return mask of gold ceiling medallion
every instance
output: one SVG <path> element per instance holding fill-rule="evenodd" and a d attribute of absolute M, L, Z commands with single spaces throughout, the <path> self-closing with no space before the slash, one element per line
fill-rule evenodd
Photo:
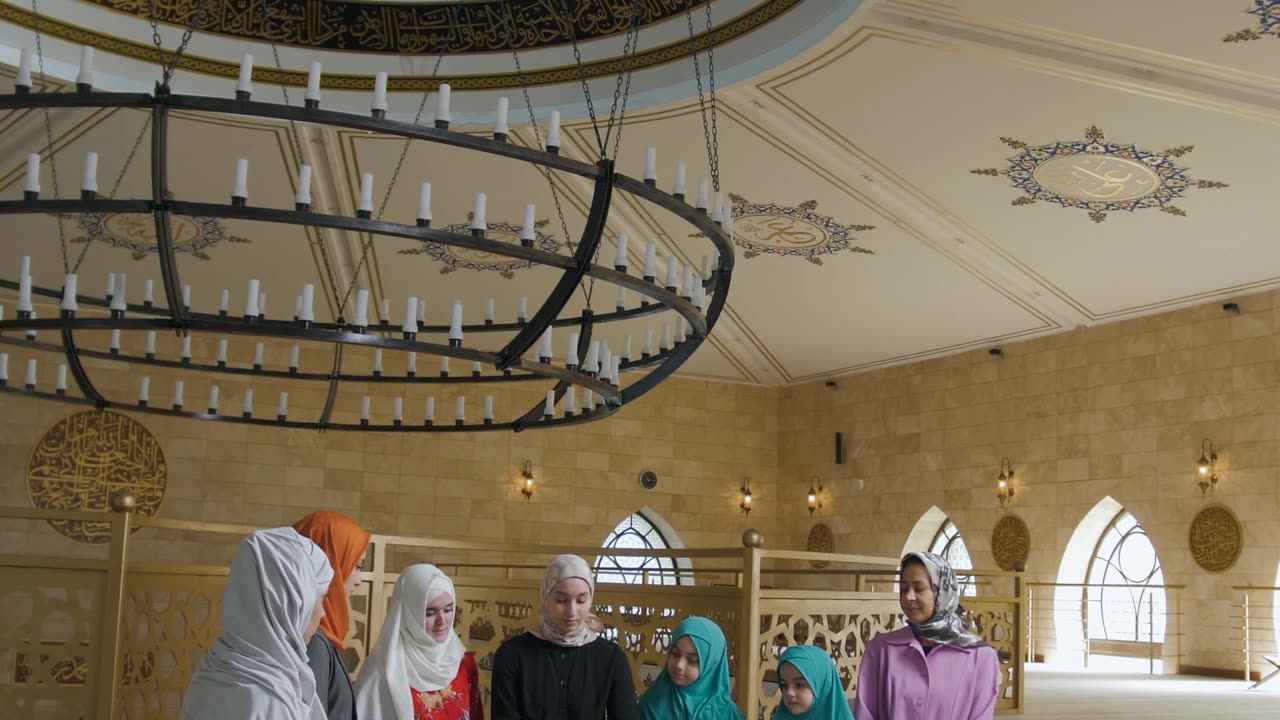
<path fill-rule="evenodd" d="M 1225 35 L 1221 41 L 1225 43 L 1234 43 L 1260 39 L 1264 34 L 1280 38 L 1280 0 L 1254 0 L 1253 7 L 1242 12 L 1257 16 L 1258 20 L 1257 27 L 1243 29 L 1239 31 Z"/>
<path fill-rule="evenodd" d="M 355 2 L 315 2 L 311 0 L 254 0 L 240 3 L 221 3 L 217 12 L 204 13 L 195 27 L 197 31 L 300 47 L 371 53 L 437 53 L 443 51 L 452 54 L 522 51 L 587 41 L 625 33 L 633 20 L 631 3 L 572 3 L 573 34 L 546 0 L 488 0 L 461 2 L 381 2 L 362 0 Z M 640 27 L 684 15 L 688 6 L 697 8 L 705 2 L 680 0 L 649 0 L 638 6 Z M 154 2 L 155 20 L 184 28 L 189 27 L 197 14 L 198 2 L 160 2 Z M 85 0 L 95 5 L 145 19 L 153 3 L 136 0 Z M 509 39 L 505 23 L 508 13 L 518 31 L 514 40 Z"/>
<path fill-rule="evenodd" d="M 993 528 L 991 542 L 994 559 L 1000 568 L 1006 571 L 1025 570 L 1030 548 L 1030 537 L 1028 525 L 1018 516 L 1011 513 L 1002 517 Z"/>
<path fill-rule="evenodd" d="M 734 223 L 734 243 L 745 249 L 743 257 L 750 259 L 765 254 L 801 257 L 816 265 L 823 265 L 822 255 L 828 255 L 847 250 L 855 253 L 871 255 L 874 251 L 849 243 L 853 238 L 852 233 L 875 229 L 870 225 L 842 225 L 830 217 L 815 212 L 818 203 L 811 199 L 793 207 L 772 204 L 752 203 L 742 196 L 730 193 Z"/>
<path fill-rule="evenodd" d="M 1010 204 L 1017 206 L 1028 205 L 1041 201 L 1087 210 L 1090 218 L 1097 223 L 1103 222 L 1110 212 L 1155 208 L 1172 215 L 1185 216 L 1185 211 L 1170 203 L 1184 195 L 1188 188 L 1214 189 L 1229 187 L 1226 183 L 1208 180 L 1194 180 L 1187 176 L 1188 169 L 1176 165 L 1172 160 L 1193 151 L 1193 146 L 1184 145 L 1157 152 L 1107 141 L 1102 130 L 1095 125 L 1086 129 L 1084 141 L 1059 141 L 1036 147 L 1010 137 L 1000 137 L 1002 142 L 1018 151 L 1005 169 L 983 168 L 971 170 L 973 174 L 995 177 L 1007 176 L 1013 187 L 1025 193 Z"/>
<path fill-rule="evenodd" d="M 1224 572 L 1232 568 L 1238 560 L 1243 548 L 1243 530 L 1240 522 L 1228 507 L 1218 504 L 1211 504 L 1206 506 L 1196 515 L 1191 524 L 1189 532 L 1189 543 L 1191 554 L 1198 565 L 1206 571 L 1216 573 Z"/>
<path fill-rule="evenodd" d="M 149 216 L 125 213 L 105 213 L 89 212 L 78 215 L 74 219 L 85 234 L 71 239 L 72 243 L 89 244 L 97 242 L 128 251 L 134 260 L 142 260 L 158 252 L 154 224 Z M 237 243 L 252 243 L 249 239 L 229 234 L 219 219 L 211 217 L 191 217 L 174 215 L 172 220 L 173 248 L 175 252 L 187 253 L 198 259 L 208 261 L 212 259 L 207 250 L 222 242 Z"/>
<path fill-rule="evenodd" d="M 810 552 L 833 553 L 835 548 L 835 537 L 831 528 L 827 525 L 819 523 L 813 526 L 808 535 L 806 548 Z M 810 564 L 816 569 L 822 569 L 828 566 L 829 561 L 811 560 Z"/>
<path fill-rule="evenodd" d="M 136 501 L 136 513 L 141 516 L 153 516 L 162 504 L 167 485 L 167 463 L 159 442 L 149 430 L 131 417 L 115 412 L 94 410 L 74 414 L 54 424 L 32 450 L 27 469 L 28 492 L 33 507 L 47 509 L 108 511 L 112 493 L 122 489 L 132 490 Z M 104 543 L 110 541 L 110 524 L 106 522 L 50 520 L 49 525 L 64 536 L 83 543 Z"/>
<path fill-rule="evenodd" d="M 411 255 L 425 255 L 442 264 L 440 274 L 447 274 L 463 269 L 494 272 L 507 279 L 512 279 L 516 270 L 534 267 L 535 263 L 508 258 L 471 248 L 456 246 L 447 246 L 424 241 L 420 247 L 400 250 L 398 254 Z M 489 222 L 486 236 L 490 239 L 518 245 L 522 244 L 523 227 L 505 222 Z M 550 236 L 537 231 L 549 224 L 549 220 L 544 219 L 536 221 L 531 247 L 547 252 L 558 252 L 562 244 Z M 443 227 L 446 232 L 468 233 L 473 214 L 469 212 L 467 222 Z"/>

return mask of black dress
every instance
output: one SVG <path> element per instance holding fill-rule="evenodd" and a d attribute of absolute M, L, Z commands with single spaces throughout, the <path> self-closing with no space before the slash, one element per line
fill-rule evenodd
<path fill-rule="evenodd" d="M 328 720 L 356 720 L 357 716 L 355 708 L 353 684 L 336 648 L 323 632 L 316 632 L 307 646 L 308 661 L 316 680 L 316 693 L 326 712 Z"/>
<path fill-rule="evenodd" d="M 636 700 L 631 670 L 625 654 L 615 643 L 601 638 L 580 647 L 561 647 L 526 632 L 503 643 L 496 652 L 492 680 L 492 720 L 633 720 L 637 717 Z"/>

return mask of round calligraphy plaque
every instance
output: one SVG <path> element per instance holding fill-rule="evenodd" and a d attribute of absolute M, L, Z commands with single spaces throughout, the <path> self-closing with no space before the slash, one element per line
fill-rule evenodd
<path fill-rule="evenodd" d="M 1149 167 L 1138 161 L 1112 155 L 1078 153 L 1053 157 L 1038 164 L 1033 171 L 1034 180 L 1045 188 L 1064 197 L 1093 202 L 1118 202 L 1140 198 L 1154 193 L 1160 186 L 1159 176 Z"/>
<path fill-rule="evenodd" d="M 1232 511 L 1224 505 L 1212 504 L 1203 508 L 1192 521 L 1189 532 L 1189 542 L 1191 553 L 1197 564 L 1206 571 L 1217 573 L 1224 572 L 1232 568 L 1237 561 L 1243 549 L 1243 532 L 1241 524 Z"/>
<path fill-rule="evenodd" d="M 130 417 L 110 411 L 86 411 L 68 417 L 54 424 L 43 436 L 33 450 L 28 463 L 27 484 L 32 507 L 47 509 L 109 511 L 111 494 L 120 489 L 130 489 L 136 498 L 136 514 L 143 516 L 154 515 L 162 503 L 167 484 L 167 464 L 158 440 L 142 425 Z M 106 522 L 50 520 L 49 525 L 64 536 L 83 543 L 104 543 L 110 541 L 110 524 Z"/>
<path fill-rule="evenodd" d="M 1001 518 L 993 528 L 991 542 L 994 558 L 1001 569 L 1008 571 L 1025 568 L 1029 557 L 1030 537 L 1028 526 L 1018 515 L 1008 514 Z"/>
<path fill-rule="evenodd" d="M 806 546 L 808 551 L 812 552 L 833 553 L 835 548 L 835 535 L 829 526 L 820 523 L 814 525 L 809 532 Z M 817 569 L 822 569 L 828 566 L 830 562 L 818 560 L 810 560 L 811 565 Z"/>
<path fill-rule="evenodd" d="M 747 214 L 735 219 L 734 227 L 735 234 L 750 242 L 782 250 L 818 247 L 828 242 L 830 236 L 824 228 L 805 218 L 771 214 Z"/>

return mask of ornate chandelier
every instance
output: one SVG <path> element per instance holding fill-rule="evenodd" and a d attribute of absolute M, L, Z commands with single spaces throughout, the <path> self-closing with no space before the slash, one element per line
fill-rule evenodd
<path fill-rule="evenodd" d="M 23 257 L 16 281 L 0 278 L 0 286 L 17 293 L 16 312 L 8 319 L 0 308 L 0 360 L 0 391 L 55 401 L 214 421 L 324 430 L 403 432 L 511 430 L 560 426 L 603 419 L 660 384 L 687 360 L 710 333 L 725 303 L 734 264 L 731 211 L 720 200 L 715 124 L 714 66 L 711 62 L 710 2 L 706 51 L 710 101 L 705 97 L 698 57 L 694 55 L 711 174 L 699 179 L 693 204 L 685 199 L 685 163 L 678 163 L 671 193 L 658 188 L 656 150 L 648 147 L 641 179 L 617 172 L 615 162 L 631 73 L 623 67 L 607 127 L 598 125 L 585 79 L 582 87 L 599 142 L 599 159 L 592 164 L 559 154 L 559 112 L 550 113 L 544 142 L 526 91 L 524 95 L 538 148 L 513 143 L 503 97 L 490 138 L 451 129 L 449 85 L 439 84 L 432 127 L 387 118 L 386 73 L 378 73 L 368 117 L 320 107 L 321 68 L 313 62 L 303 106 L 259 101 L 252 92 L 252 58 L 246 55 L 233 98 L 173 93 L 169 82 L 207 0 L 203 2 L 151 93 L 107 92 L 93 88 L 92 49 L 84 48 L 74 93 L 33 89 L 31 52 L 24 50 L 14 94 L 0 96 L 0 110 L 42 110 L 49 141 L 45 156 L 29 154 L 23 199 L 0 200 L 0 214 L 45 214 L 63 217 L 115 213 L 149 215 L 154 224 L 160 283 L 159 294 L 148 279 L 142 294 L 121 275 L 110 275 L 105 297 L 77 293 L 78 262 L 71 264 L 63 241 L 64 279 L 62 288 L 34 285 L 30 257 Z M 297 139 L 297 123 L 370 132 L 415 142 L 434 143 L 527 163 L 549 180 L 554 172 L 584 179 L 593 186 L 589 211 L 575 242 L 560 211 L 568 253 L 537 247 L 533 206 L 527 206 L 519 244 L 492 237 L 486 218 L 486 193 L 478 189 L 467 226 L 433 227 L 430 184 L 419 186 L 417 217 L 393 220 L 374 215 L 372 173 L 363 174 L 355 217 L 316 211 L 311 198 L 312 169 L 301 157 L 294 208 L 252 205 L 248 189 L 248 159 L 238 160 L 228 203 L 196 202 L 170 192 L 169 120 L 174 111 L 288 122 Z M 335 322 L 317 321 L 315 286 L 307 283 L 297 292 L 292 317 L 270 316 L 265 309 L 266 284 L 253 278 L 243 290 L 243 308 L 232 309 L 229 289 L 221 290 L 218 309 L 194 307 L 175 258 L 174 218 L 208 218 L 278 224 L 324 231 L 349 231 L 368 238 L 350 283 L 338 283 L 322 240 L 319 246 L 334 294 Z M 490 298 L 482 322 L 467 322 L 462 301 L 453 301 L 449 324 L 427 324 L 420 299 L 410 296 L 372 308 L 370 292 L 356 283 L 370 245 L 379 237 L 408 239 L 429 246 L 474 251 L 559 271 L 559 278 L 540 303 L 522 303 L 514 321 L 498 322 Z M 64 108 L 137 108 L 150 114 L 139 140 L 150 140 L 150 196 L 125 199 L 97 192 L 97 153 L 87 153 L 79 198 L 59 198 L 49 111 Z M 671 255 L 660 269 L 655 242 L 645 244 L 641 269 L 631 260 L 626 233 L 618 233 L 613 263 L 597 262 L 610 210 L 619 192 L 685 221 L 710 250 L 699 269 Z M 276 412 L 263 416 L 247 388 L 239 412 L 229 412 L 220 401 L 218 381 L 227 374 L 251 382 L 312 383 L 325 388 L 323 406 L 312 417 L 290 412 L 287 392 L 280 392 Z M 86 357 L 140 368 L 136 396 L 120 400 L 100 391 L 85 363 Z M 359 422 L 335 421 L 336 406 L 353 407 L 349 386 L 397 384 L 390 422 L 374 419 L 369 395 L 361 396 Z M 506 418 L 494 418 L 493 383 L 540 382 L 547 386 L 543 400 Z M 564 312 L 577 288 L 598 283 L 616 287 L 618 300 L 608 311 L 584 310 Z M 617 348 L 598 338 L 610 323 L 657 319 L 634 344 L 628 334 Z M 250 367 L 227 364 L 227 337 L 257 343 Z M 325 349 L 328 372 L 302 372 L 298 344 Z M 216 361 L 191 356 L 191 337 L 219 338 Z M 62 354 L 52 389 L 31 351 Z M 264 363 L 264 345 L 293 344 L 287 368 Z M 356 347 L 374 351 L 371 373 L 352 372 L 347 356 Z M 183 349 L 176 359 L 156 352 L 156 335 L 175 332 Z M 151 386 L 148 367 L 180 375 L 170 394 Z M 403 375 L 382 372 L 382 353 L 403 355 Z M 59 317 L 36 317 L 35 299 L 58 300 Z M 145 335 L 145 353 L 124 349 L 120 334 Z M 53 198 L 41 190 L 41 161 L 53 166 Z M 191 377 L 208 385 L 208 398 L 187 398 L 186 387 Z M 436 412 L 434 393 L 443 384 L 454 405 Z M 439 373 L 417 371 L 420 356 L 439 358 Z M 106 349 L 84 342 L 84 331 L 102 337 L 111 333 Z M 502 339 L 497 350 L 470 341 L 477 336 Z M 637 26 L 633 19 L 626 46 L 634 54 Z M 470 364 L 470 372 L 450 372 L 450 360 Z M 58 343 L 40 342 L 38 332 L 58 333 Z M 467 412 L 467 399 L 484 403 L 482 412 Z M 390 197 L 401 169 L 398 164 L 385 194 Z M 628 307 L 627 292 L 642 298 Z M 406 399 L 421 409 L 407 414 Z"/>

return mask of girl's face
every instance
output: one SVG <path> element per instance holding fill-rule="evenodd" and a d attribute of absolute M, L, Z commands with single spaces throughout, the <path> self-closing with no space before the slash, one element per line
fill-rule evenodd
<path fill-rule="evenodd" d="M 364 562 L 363 557 L 353 569 L 349 576 L 345 579 L 344 586 L 348 597 L 350 597 L 361 581 L 360 575 Z"/>
<path fill-rule="evenodd" d="M 700 660 L 695 646 L 689 636 L 681 636 L 676 642 L 670 651 L 667 663 L 667 668 L 669 676 L 675 685 L 682 687 L 687 686 L 695 682 L 700 675 Z"/>
<path fill-rule="evenodd" d="M 303 633 L 303 639 L 308 644 L 318 630 L 324 615 L 324 610 L 323 603 L 326 593 L 323 591 L 317 595 L 314 606 Z"/>
<path fill-rule="evenodd" d="M 813 691 L 804 677 L 791 663 L 783 663 L 778 669 L 780 689 L 783 703 L 792 715 L 799 715 L 807 711 L 812 705 L 814 701 Z"/>
<path fill-rule="evenodd" d="M 913 562 L 905 566 L 901 571 L 900 600 L 901 609 L 909 622 L 918 624 L 926 622 L 932 619 L 935 607 L 935 597 L 926 568 L 922 564 Z"/>
<path fill-rule="evenodd" d="M 586 621 L 591 606 L 591 589 L 587 582 L 580 578 L 566 578 L 555 585 L 545 602 L 548 619 L 561 634 L 570 635 L 578 631 Z"/>
<path fill-rule="evenodd" d="M 454 625 L 455 609 L 454 599 L 446 592 L 429 602 L 426 608 L 425 629 L 435 642 L 445 642 Z"/>

